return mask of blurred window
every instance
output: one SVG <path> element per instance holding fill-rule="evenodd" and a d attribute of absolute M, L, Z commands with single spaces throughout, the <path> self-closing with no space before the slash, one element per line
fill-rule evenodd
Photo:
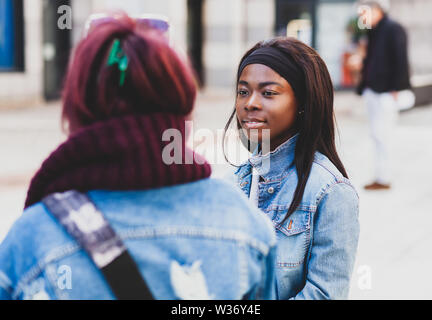
<path fill-rule="evenodd" d="M 0 71 L 24 71 L 23 28 L 23 0 L 0 0 Z"/>
<path fill-rule="evenodd" d="M 289 22 L 287 26 L 287 36 L 290 37 L 294 37 L 303 42 L 309 45 L 311 45 L 312 39 L 312 28 L 311 21 L 308 19 L 294 19 Z"/>
<path fill-rule="evenodd" d="M 296 38 L 311 46 L 314 46 L 313 18 L 315 3 L 313 0 L 276 0 L 276 35 L 281 36 L 291 36 Z"/>
<path fill-rule="evenodd" d="M 347 61 L 351 58 L 352 54 L 356 53 L 357 47 L 353 42 L 351 33 L 348 29 L 351 20 L 356 13 L 353 1 L 323 1 L 318 4 L 316 11 L 317 24 L 316 29 L 316 48 L 323 59 L 326 63 L 334 84 L 338 88 L 354 86 L 354 80 L 349 70 L 347 70 Z"/>
<path fill-rule="evenodd" d="M 351 59 L 354 54 L 358 54 L 359 49 L 357 44 L 351 41 L 351 35 L 347 30 L 347 26 L 355 15 L 355 0 L 276 0 L 276 36 L 290 36 L 294 37 L 316 49 L 326 63 L 334 84 L 338 88 L 349 88 L 355 86 L 358 77 L 357 73 L 349 68 L 355 59 Z"/>

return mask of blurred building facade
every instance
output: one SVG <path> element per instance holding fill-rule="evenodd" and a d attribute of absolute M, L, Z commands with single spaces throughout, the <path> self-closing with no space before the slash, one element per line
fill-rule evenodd
<path fill-rule="evenodd" d="M 237 66 L 242 54 L 256 42 L 278 35 L 292 35 L 316 48 L 325 60 L 337 88 L 350 87 L 350 80 L 344 72 L 344 54 L 351 50 L 352 42 L 349 26 L 356 16 L 355 0 L 162 0 L 158 1 L 126 0 L 0 0 L 0 106 L 10 106 L 36 103 L 58 98 L 71 49 L 81 38 L 86 18 L 92 13 L 121 9 L 131 14 L 150 13 L 163 14 L 169 18 L 173 29 L 171 35 L 175 46 L 190 57 L 203 86 L 210 89 L 233 88 Z M 432 52 L 432 22 L 428 13 L 432 12 L 432 0 L 391 0 L 392 5 L 390 14 L 407 28 L 410 42 L 410 58 L 414 85 L 432 84 L 432 62 L 429 58 Z M 72 21 L 70 28 L 60 28 L 58 23 L 70 13 Z"/>
<path fill-rule="evenodd" d="M 179 43 L 178 47 L 186 47 L 187 5 L 185 0 L 143 1 L 135 0 L 0 0 L 0 107 L 11 107 L 43 103 L 48 100 L 59 99 L 63 80 L 72 48 L 81 39 L 87 17 L 91 14 L 120 9 L 131 14 L 150 13 L 159 13 L 168 17 L 173 25 L 172 36 Z"/>

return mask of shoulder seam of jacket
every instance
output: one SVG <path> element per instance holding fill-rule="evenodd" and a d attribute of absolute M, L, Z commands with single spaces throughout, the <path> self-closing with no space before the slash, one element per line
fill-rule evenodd
<path fill-rule="evenodd" d="M 324 188 L 322 190 L 317 198 L 316 205 L 317 209 L 319 207 L 320 203 L 325 196 L 330 192 L 333 187 L 340 184 L 344 184 L 352 188 L 353 190 L 356 194 L 357 198 L 359 197 L 357 192 L 350 182 L 348 181 L 344 181 L 338 180 L 328 185 Z"/>
<path fill-rule="evenodd" d="M 168 228 L 144 228 L 121 231 L 117 234 L 124 240 L 142 238 L 150 238 L 156 236 L 182 235 L 187 236 L 198 237 L 203 236 L 221 240 L 236 241 L 244 243 L 257 250 L 266 256 L 270 250 L 275 244 L 275 239 L 271 238 L 268 244 L 260 240 L 254 239 L 247 234 L 240 232 L 234 231 L 221 234 L 219 229 L 191 227 L 185 228 L 172 227 Z M 20 279 L 12 295 L 14 299 L 22 292 L 25 285 L 39 276 L 39 275 L 48 264 L 52 262 L 74 253 L 83 249 L 77 243 L 70 243 L 54 249 L 46 255 L 35 265 L 28 270 Z"/>
<path fill-rule="evenodd" d="M 245 243 L 256 249 L 264 254 L 268 254 L 271 244 L 267 244 L 263 241 L 252 238 L 248 234 L 234 230 L 230 231 L 224 230 L 223 232 L 219 229 L 208 227 L 174 227 L 159 227 L 157 228 L 153 227 L 129 229 L 119 233 L 122 239 L 146 238 L 150 238 L 154 236 L 166 236 L 177 235 L 195 237 L 208 237 L 219 240 L 237 241 Z"/>
<path fill-rule="evenodd" d="M 60 259 L 68 255 L 75 253 L 81 249 L 79 245 L 75 243 L 69 243 L 69 244 L 56 248 L 51 251 L 40 260 L 36 265 L 32 267 L 22 276 L 17 285 L 12 296 L 15 300 L 22 291 L 23 291 L 23 287 L 28 283 L 38 277 L 45 267 L 47 265 L 52 262 Z"/>

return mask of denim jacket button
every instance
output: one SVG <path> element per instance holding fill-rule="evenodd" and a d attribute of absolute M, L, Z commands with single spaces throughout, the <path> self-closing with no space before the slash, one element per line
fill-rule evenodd
<path fill-rule="evenodd" d="M 241 187 L 245 187 L 248 183 L 247 181 L 240 184 Z"/>
<path fill-rule="evenodd" d="M 273 189 L 275 188 L 271 187 L 268 189 L 268 193 L 271 194 L 273 194 L 275 190 Z"/>

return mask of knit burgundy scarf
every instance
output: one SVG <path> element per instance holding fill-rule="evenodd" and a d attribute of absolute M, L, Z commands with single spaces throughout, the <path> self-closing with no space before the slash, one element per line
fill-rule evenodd
<path fill-rule="evenodd" d="M 211 167 L 204 159 L 185 146 L 185 117 L 163 113 L 157 113 L 148 115 L 131 115 L 96 123 L 80 130 L 69 137 L 67 141 L 60 145 L 44 162 L 32 180 L 28 192 L 25 204 L 26 208 L 42 200 L 43 197 L 56 192 L 63 192 L 69 190 L 75 190 L 83 192 L 91 190 L 142 190 L 186 183 L 208 178 L 211 174 Z M 162 158 L 164 147 L 177 141 L 177 149 L 182 151 L 182 163 L 166 165 Z M 174 140 L 164 142 L 161 137 L 166 129 L 178 129 L 181 133 L 182 141 Z M 175 149 L 170 145 L 169 150 Z"/>

